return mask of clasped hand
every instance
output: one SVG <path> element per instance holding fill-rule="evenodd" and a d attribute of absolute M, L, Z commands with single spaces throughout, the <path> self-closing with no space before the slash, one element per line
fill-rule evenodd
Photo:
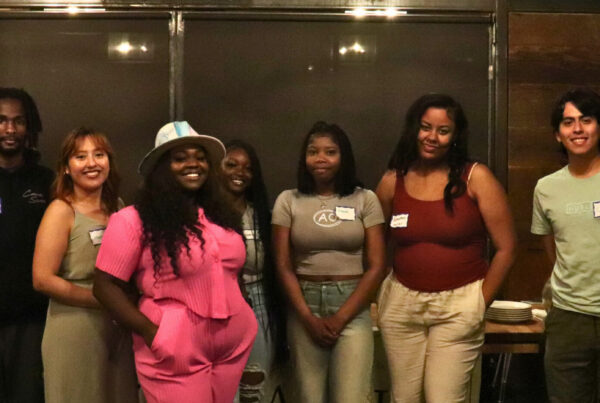
<path fill-rule="evenodd" d="M 305 325 L 312 339 L 318 344 L 323 347 L 330 347 L 336 342 L 345 326 L 344 321 L 335 315 L 330 316 L 323 318 L 311 315 L 306 322 Z"/>

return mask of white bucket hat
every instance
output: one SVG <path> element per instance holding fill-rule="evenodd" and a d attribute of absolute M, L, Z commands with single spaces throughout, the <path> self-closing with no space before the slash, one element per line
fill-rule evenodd
<path fill-rule="evenodd" d="M 222 142 L 218 139 L 211 136 L 198 134 L 186 121 L 171 122 L 163 126 L 158 132 L 155 139 L 155 147 L 143 158 L 138 167 L 138 172 L 145 176 L 149 173 L 164 153 L 177 146 L 182 145 L 200 145 L 207 153 L 207 158 L 212 167 L 216 167 L 220 165 L 225 155 L 226 150 Z"/>

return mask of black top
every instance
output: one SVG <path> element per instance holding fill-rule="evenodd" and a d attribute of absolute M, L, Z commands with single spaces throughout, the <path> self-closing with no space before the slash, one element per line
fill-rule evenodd
<path fill-rule="evenodd" d="M 54 174 L 49 169 L 33 163 L 27 163 L 15 171 L 10 171 L 0 168 L 0 322 L 37 319 L 43 320 L 46 314 L 47 298 L 33 289 L 32 282 L 32 263 L 36 233 L 43 214 L 50 200 L 50 189 Z"/>

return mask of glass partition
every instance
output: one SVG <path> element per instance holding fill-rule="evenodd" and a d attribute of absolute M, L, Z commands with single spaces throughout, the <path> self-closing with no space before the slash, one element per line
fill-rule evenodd
<path fill-rule="evenodd" d="M 54 168 L 62 140 L 68 131 L 81 125 L 91 127 L 108 135 L 117 153 L 117 160 L 123 180 L 121 193 L 126 202 L 131 202 L 138 183 L 137 164 L 152 146 L 157 129 L 169 119 L 169 47 L 168 14 L 163 18 L 24 18 L 0 20 L 0 86 L 24 87 L 36 100 L 43 122 L 44 130 L 39 140 L 43 164 Z"/>
<path fill-rule="evenodd" d="M 446 92 L 456 97 L 465 107 L 471 126 L 471 154 L 487 163 L 490 146 L 489 124 L 491 117 L 489 69 L 491 21 L 483 19 L 375 22 L 347 20 L 319 20 L 318 14 L 312 19 L 203 18 L 201 14 L 184 13 L 184 24 L 174 31 L 184 35 L 183 46 L 169 46 L 169 14 L 146 17 L 132 14 L 119 17 L 101 16 L 41 18 L 3 18 L 0 24 L 0 85 L 25 87 L 38 102 L 45 129 L 39 141 L 45 165 L 54 166 L 61 140 L 68 130 L 83 124 L 108 133 L 114 144 L 124 182 L 122 195 L 130 203 L 139 180 L 136 170 L 138 162 L 151 147 L 157 129 L 169 119 L 169 97 L 173 95 L 178 114 L 188 120 L 196 130 L 226 139 L 242 138 L 255 145 L 261 158 L 272 199 L 283 189 L 295 186 L 295 176 L 301 138 L 316 120 L 337 122 L 350 136 L 357 159 L 359 174 L 367 187 L 373 188 L 382 174 L 399 135 L 406 109 L 415 98 L 427 92 Z"/>
<path fill-rule="evenodd" d="M 241 138 L 251 142 L 257 148 L 272 199 L 284 188 L 295 187 L 295 177 L 301 139 L 315 121 L 322 120 L 338 123 L 350 136 L 357 159 L 359 175 L 369 188 L 375 187 L 384 170 L 399 136 L 406 109 L 418 96 L 430 92 L 444 92 L 455 96 L 464 106 L 471 125 L 471 154 L 484 162 L 488 161 L 489 82 L 488 69 L 490 55 L 489 36 L 489 22 L 469 23 L 435 21 L 427 22 L 284 21 L 270 20 L 213 20 L 189 15 L 185 22 L 184 83 L 183 87 L 184 115 L 198 131 L 218 136 L 223 139 Z"/>

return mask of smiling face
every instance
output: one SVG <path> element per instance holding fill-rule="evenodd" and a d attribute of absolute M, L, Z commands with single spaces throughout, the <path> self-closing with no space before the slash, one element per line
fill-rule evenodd
<path fill-rule="evenodd" d="M 419 156 L 423 161 L 438 161 L 444 159 L 453 140 L 455 127 L 454 121 L 448 115 L 446 109 L 429 107 L 425 112 L 421 118 L 420 127 L 417 139 L 417 144 Z"/>
<path fill-rule="evenodd" d="M 250 185 L 253 177 L 251 162 L 247 152 L 240 148 L 236 148 L 227 152 L 222 164 L 223 178 L 225 186 L 225 189 L 236 196 L 243 195 Z"/>
<path fill-rule="evenodd" d="M 110 171 L 110 163 L 108 153 L 102 148 L 100 148 L 89 136 L 83 138 L 78 141 L 78 145 L 75 151 L 69 158 L 65 173 L 70 176 L 73 182 L 74 189 L 79 189 L 91 192 L 99 190 L 107 179 Z"/>
<path fill-rule="evenodd" d="M 181 145 L 170 150 L 169 159 L 170 157 L 170 169 L 176 180 L 183 189 L 189 191 L 196 191 L 200 189 L 207 180 L 209 169 L 209 164 L 207 156 L 203 148 L 199 146 L 189 145 Z"/>
<path fill-rule="evenodd" d="M 5 156 L 12 156 L 21 153 L 24 149 L 27 130 L 25 114 L 21 102 L 15 99 L 6 98 L 0 100 L 0 155 Z"/>
<path fill-rule="evenodd" d="M 572 102 L 566 102 L 563 112 L 563 117 L 559 125 L 558 131 L 555 134 L 557 141 L 564 146 L 569 156 L 588 156 L 593 157 L 599 154 L 598 145 L 600 128 L 597 119 L 592 116 L 584 116 Z"/>
<path fill-rule="evenodd" d="M 340 148 L 328 135 L 316 133 L 312 138 L 308 144 L 306 151 L 306 167 L 308 171 L 312 176 L 317 185 L 332 185 L 335 181 L 336 176 L 341 166 L 341 155 Z"/>

